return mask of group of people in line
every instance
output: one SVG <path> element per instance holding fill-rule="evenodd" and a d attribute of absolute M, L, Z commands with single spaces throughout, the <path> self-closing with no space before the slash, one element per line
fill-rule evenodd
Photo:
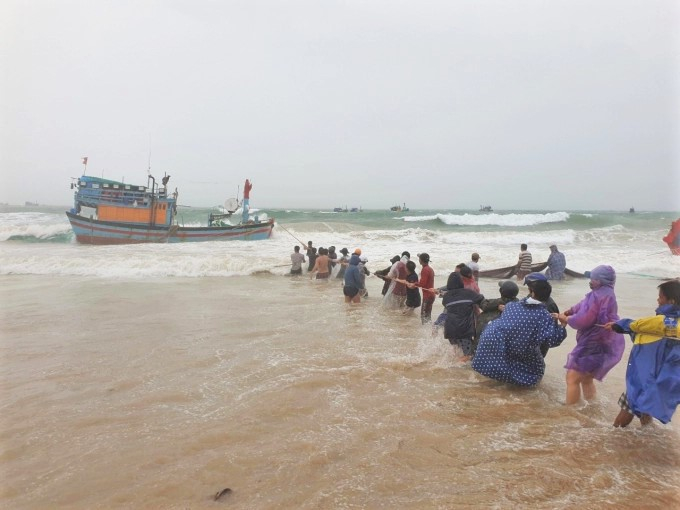
<path fill-rule="evenodd" d="M 459 361 L 470 362 L 472 369 L 489 378 L 520 386 L 531 387 L 539 383 L 545 372 L 545 357 L 549 349 L 561 345 L 567 335 L 567 326 L 576 330 L 576 345 L 566 358 L 566 404 L 575 404 L 582 398 L 592 400 L 597 395 L 594 380 L 602 381 L 608 372 L 621 360 L 625 346 L 624 333 L 629 334 L 634 343 L 626 375 L 626 390 L 619 400 L 621 410 L 613 425 L 625 428 L 637 415 L 644 426 L 655 418 L 667 424 L 680 401 L 680 343 L 677 324 L 680 314 L 680 280 L 670 280 L 659 285 L 656 315 L 638 320 L 620 319 L 615 292 L 616 272 L 611 266 L 601 265 L 588 272 L 590 292 L 579 302 L 562 312 L 551 297 L 552 287 L 549 280 L 562 280 L 566 266 L 564 255 L 553 244 L 546 274 L 531 271 L 531 255 L 523 243 L 517 265 L 517 278 L 527 286 L 528 295 L 519 299 L 519 285 L 511 280 L 499 281 L 499 298 L 487 299 L 481 293 L 477 282 L 479 271 L 479 253 L 472 254 L 471 261 L 459 264 L 449 276 L 445 287 L 434 288 L 434 274 L 428 253 L 418 254 L 420 277 L 408 251 L 393 257 L 388 267 L 372 274 L 384 280 L 382 305 L 409 313 L 420 307 L 422 324 L 430 323 L 433 303 L 440 296 L 444 309 L 431 326 L 434 335 L 443 329 L 445 339 L 463 351 Z M 357 248 L 351 256 L 346 248 L 340 249 L 341 257 L 330 257 L 333 247 L 319 249 L 313 264 L 310 259 L 309 272 L 317 278 L 329 278 L 332 271 L 331 263 L 342 266 L 335 272 L 337 278 L 343 278 L 345 302 L 358 302 L 365 293 L 366 259 Z M 300 268 L 305 258 L 294 257 L 300 250 L 296 245 L 291 272 Z M 308 242 L 308 258 L 312 243 Z"/>
<path fill-rule="evenodd" d="M 348 248 L 339 249 L 340 256 L 336 251 L 335 246 L 315 248 L 310 240 L 305 248 L 307 259 L 305 259 L 305 254 L 301 253 L 299 245 L 294 246 L 294 251 L 291 255 L 291 265 L 290 275 L 301 275 L 303 271 L 303 264 L 308 261 L 307 271 L 311 278 L 316 278 L 317 280 L 342 279 L 345 283 L 343 290 L 345 297 L 345 301 L 355 303 L 359 302 L 362 296 L 366 297 L 368 295 L 365 284 L 365 277 L 371 274 L 366 267 L 367 259 L 357 247 L 350 257 Z"/>

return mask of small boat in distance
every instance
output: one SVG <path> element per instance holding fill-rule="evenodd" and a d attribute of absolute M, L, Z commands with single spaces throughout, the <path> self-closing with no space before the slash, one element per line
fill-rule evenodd
<path fill-rule="evenodd" d="M 344 207 L 346 208 L 337 207 L 333 209 L 333 212 L 348 212 L 347 206 Z"/>
<path fill-rule="evenodd" d="M 409 210 L 410 209 L 406 207 L 404 202 L 403 206 L 397 205 L 391 207 L 390 210 L 390 211 L 395 212 L 408 212 Z"/>
<path fill-rule="evenodd" d="M 36 202 L 25 201 L 25 207 L 37 207 L 40 205 Z"/>
<path fill-rule="evenodd" d="M 491 206 L 490 205 L 484 206 L 480 205 L 479 211 L 482 212 L 493 212 L 493 210 Z"/>
<path fill-rule="evenodd" d="M 232 215 L 233 211 L 209 215 L 208 226 L 180 226 L 176 221 L 178 192 L 168 193 L 167 184 L 170 176 L 163 177 L 161 187 L 157 184 L 154 177 L 149 174 L 147 186 L 132 185 L 117 181 L 84 175 L 71 182 L 71 188 L 76 190 L 74 194 L 74 207 L 66 213 L 78 243 L 99 245 L 122 244 L 192 242 L 219 240 L 261 240 L 270 238 L 275 220 L 261 221 L 256 216 L 254 220 L 249 219 L 249 193 L 253 185 L 246 180 L 241 206 L 243 210 L 241 221 L 234 226 L 221 221 Z"/>
<path fill-rule="evenodd" d="M 635 211 L 634 207 L 630 207 L 629 212 L 630 213 L 635 213 Z"/>

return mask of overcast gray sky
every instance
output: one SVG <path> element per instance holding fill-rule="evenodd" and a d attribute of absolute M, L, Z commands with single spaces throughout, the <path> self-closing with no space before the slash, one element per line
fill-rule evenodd
<path fill-rule="evenodd" d="M 0 172 L 0 202 L 71 204 L 70 177 L 83 174 L 82 156 L 89 157 L 88 174 L 145 184 L 150 154 L 152 175 L 171 174 L 170 187 L 179 187 L 181 204 L 210 206 L 224 202 L 248 176 L 254 183 L 251 201 L 255 207 L 328 208 L 347 205 L 382 209 L 403 201 L 413 209 L 475 208 L 486 203 L 497 209 L 597 209 L 680 210 L 680 48 L 680 3 L 673 0 L 524 0 L 350 1 L 62 0 L 3 0 L 0 4 Z"/>

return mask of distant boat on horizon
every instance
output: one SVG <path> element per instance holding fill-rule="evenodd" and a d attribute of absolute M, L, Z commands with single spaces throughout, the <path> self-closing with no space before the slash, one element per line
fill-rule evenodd
<path fill-rule="evenodd" d="M 26 207 L 36 207 L 40 205 L 36 202 L 34 202 L 26 201 L 25 204 Z"/>
<path fill-rule="evenodd" d="M 630 207 L 629 212 L 630 213 L 635 213 L 635 211 L 634 207 Z"/>
<path fill-rule="evenodd" d="M 410 209 L 405 206 L 405 204 L 404 202 L 403 206 L 397 205 L 391 207 L 390 210 L 390 211 L 395 212 L 408 212 L 409 210 Z"/>
<path fill-rule="evenodd" d="M 493 212 L 493 210 L 491 206 L 490 205 L 484 206 L 480 205 L 479 211 L 482 212 Z"/>

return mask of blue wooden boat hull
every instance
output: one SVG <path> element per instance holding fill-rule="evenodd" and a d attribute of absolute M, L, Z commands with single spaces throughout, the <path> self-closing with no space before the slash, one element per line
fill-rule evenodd
<path fill-rule="evenodd" d="M 66 212 L 68 218 L 78 242 L 84 244 L 109 245 L 118 244 L 159 243 L 196 242 L 234 240 L 261 240 L 268 239 L 271 235 L 274 225 L 273 221 L 267 222 L 251 223 L 232 226 L 197 227 L 165 226 L 142 225 L 109 221 L 101 221 Z"/>

